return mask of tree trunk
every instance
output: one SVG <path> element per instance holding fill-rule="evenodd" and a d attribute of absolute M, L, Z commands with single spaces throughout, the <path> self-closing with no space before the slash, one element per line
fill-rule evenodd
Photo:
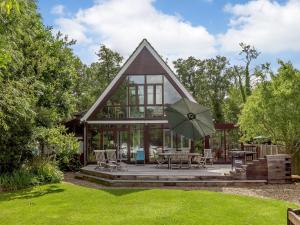
<path fill-rule="evenodd" d="M 245 87 L 246 97 L 250 96 L 251 94 L 251 85 L 249 68 L 249 64 L 248 63 L 245 69 Z"/>

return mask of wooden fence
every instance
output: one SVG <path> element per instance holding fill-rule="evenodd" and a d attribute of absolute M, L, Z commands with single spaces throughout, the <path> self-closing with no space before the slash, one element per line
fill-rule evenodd
<path fill-rule="evenodd" d="M 252 149 L 252 152 L 255 148 L 257 153 L 257 158 L 263 158 L 267 155 L 271 155 L 286 154 L 286 151 L 285 146 L 281 145 L 277 145 L 259 144 L 244 144 L 244 148 L 248 150 Z"/>

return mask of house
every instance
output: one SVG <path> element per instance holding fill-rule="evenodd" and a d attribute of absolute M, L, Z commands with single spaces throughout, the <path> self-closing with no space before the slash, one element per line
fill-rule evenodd
<path fill-rule="evenodd" d="M 164 111 L 168 104 L 172 104 L 184 97 L 195 102 L 195 100 L 185 87 L 180 83 L 175 74 L 146 39 L 144 39 L 124 64 L 116 76 L 93 105 L 80 120 L 84 125 L 84 160 L 86 164 L 95 162 L 95 158 L 93 150 L 102 149 L 117 149 L 120 157 L 123 161 L 130 162 L 135 161 L 136 150 L 144 150 L 146 163 L 150 163 L 154 161 L 154 153 L 157 149 L 178 148 L 193 151 L 193 145 L 192 141 L 171 131 L 168 126 Z"/>

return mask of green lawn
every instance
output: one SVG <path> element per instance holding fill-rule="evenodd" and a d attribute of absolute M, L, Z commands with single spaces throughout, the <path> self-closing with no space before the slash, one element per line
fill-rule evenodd
<path fill-rule="evenodd" d="M 12 193 L 0 193 L 0 224 L 11 225 L 26 224 L 30 225 L 39 224 L 59 225 L 70 224 L 78 224 L 82 225 L 99 224 L 116 225 L 169 224 L 173 225 L 178 224 L 216 225 L 220 224 L 229 225 L 248 225 L 253 224 L 262 225 L 264 224 L 269 225 L 286 224 L 286 210 L 288 206 L 295 207 L 293 204 L 281 201 L 262 199 L 204 191 L 166 190 L 157 189 L 149 190 L 141 190 L 137 189 L 125 190 L 116 189 L 104 190 L 99 190 L 82 187 L 66 183 L 54 185 L 47 185 L 35 188 L 31 190 Z"/>

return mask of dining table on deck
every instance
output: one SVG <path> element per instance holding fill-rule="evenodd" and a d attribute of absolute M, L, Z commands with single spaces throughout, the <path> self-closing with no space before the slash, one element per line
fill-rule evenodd
<path fill-rule="evenodd" d="M 172 157 L 180 155 L 186 156 L 186 155 L 188 156 L 189 168 L 191 168 L 191 163 L 192 157 L 197 156 L 201 156 L 201 154 L 199 153 L 190 153 L 178 151 L 174 151 L 170 152 L 164 152 L 157 154 L 160 156 L 166 157 L 168 160 L 168 169 L 172 169 L 171 168 Z"/>

